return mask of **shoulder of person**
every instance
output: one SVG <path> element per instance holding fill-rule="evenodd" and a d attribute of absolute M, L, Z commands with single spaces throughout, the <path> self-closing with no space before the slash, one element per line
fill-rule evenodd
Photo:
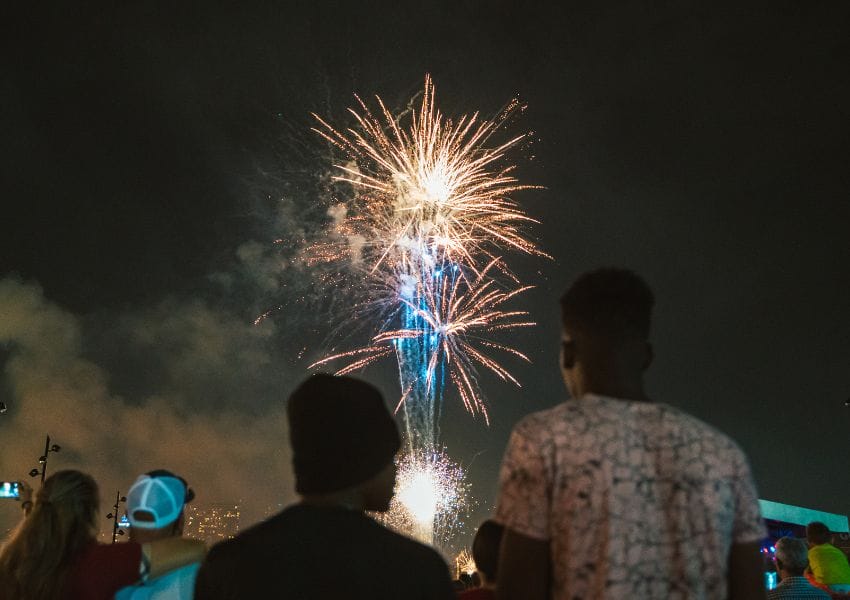
<path fill-rule="evenodd" d="M 526 437 L 535 437 L 540 435 L 544 435 L 552 429 L 553 424 L 558 423 L 569 425 L 571 420 L 563 418 L 571 411 L 580 408 L 577 402 L 573 401 L 567 401 L 550 408 L 534 412 L 525 416 L 517 422 L 513 429 L 513 433 Z"/>
<path fill-rule="evenodd" d="M 208 551 L 204 561 L 206 563 L 212 562 L 235 556 L 239 556 L 249 550 L 253 543 L 252 537 L 248 529 L 233 538 L 221 541 L 212 545 Z"/>
<path fill-rule="evenodd" d="M 397 533 L 382 525 L 375 523 L 387 540 L 390 545 L 394 546 L 394 551 L 408 556 L 412 562 L 409 564 L 414 564 L 427 565 L 431 567 L 439 566 L 441 568 L 447 568 L 445 561 L 437 551 L 431 547 L 408 537 Z"/>
<path fill-rule="evenodd" d="M 270 542 L 281 541 L 286 538 L 284 530 L 291 524 L 293 519 L 297 519 L 298 505 L 292 505 L 280 512 L 240 532 L 234 538 L 217 543 L 210 550 L 207 555 L 207 563 L 211 560 L 218 560 L 224 557 L 237 557 L 256 548 L 266 548 Z"/>
<path fill-rule="evenodd" d="M 676 407 L 665 404 L 662 405 L 671 417 L 678 420 L 685 426 L 689 427 L 701 436 L 709 440 L 719 449 L 738 455 L 742 458 L 746 456 L 743 450 L 733 438 L 713 425 L 696 416 Z"/>
<path fill-rule="evenodd" d="M 451 577 L 448 565 L 442 556 L 435 550 L 429 546 L 419 544 L 420 548 L 422 552 L 421 559 L 415 558 L 421 561 L 423 573 L 428 579 L 431 585 L 438 589 L 444 584 L 450 586 Z"/>

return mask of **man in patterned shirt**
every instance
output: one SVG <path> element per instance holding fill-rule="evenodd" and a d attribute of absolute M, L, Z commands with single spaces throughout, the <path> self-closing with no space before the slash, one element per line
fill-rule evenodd
<path fill-rule="evenodd" d="M 556 407 L 527 416 L 514 429 L 503 461 L 495 519 L 507 528 L 502 546 L 497 590 L 500 599 L 546 600 L 603 599 L 756 599 L 765 597 L 759 545 L 766 533 L 757 502 L 757 495 L 746 457 L 731 439 L 703 422 L 671 406 L 650 401 L 643 389 L 643 374 L 653 358 L 648 340 L 654 295 L 645 283 L 632 272 L 620 269 L 602 269 L 581 276 L 561 299 L 563 331 L 561 358 L 563 376 L 572 398 Z"/>
<path fill-rule="evenodd" d="M 790 537 L 783 537 L 775 544 L 777 569 L 781 578 L 781 582 L 775 589 L 768 592 L 768 600 L 830 600 L 830 595 L 824 591 L 811 585 L 804 575 L 804 571 L 808 563 L 807 544 L 802 540 Z"/>

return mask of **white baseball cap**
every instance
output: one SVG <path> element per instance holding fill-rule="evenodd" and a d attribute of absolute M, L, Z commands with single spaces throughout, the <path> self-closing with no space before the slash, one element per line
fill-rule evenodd
<path fill-rule="evenodd" d="M 127 495 L 127 501 L 128 519 L 132 527 L 143 529 L 158 529 L 166 526 L 177 520 L 183 509 L 184 504 L 194 499 L 194 493 L 187 485 L 184 479 L 168 471 L 160 470 L 140 475 L 132 485 Z M 136 513 L 144 511 L 146 518 L 142 519 L 136 518 Z"/>

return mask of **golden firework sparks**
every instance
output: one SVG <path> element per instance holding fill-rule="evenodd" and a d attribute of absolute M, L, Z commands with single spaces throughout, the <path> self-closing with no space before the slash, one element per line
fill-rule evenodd
<path fill-rule="evenodd" d="M 444 261 L 458 262 L 475 269 L 484 256 L 488 261 L 494 257 L 494 250 L 506 246 L 526 253 L 547 256 L 523 234 L 523 225 L 538 222 L 526 215 L 510 196 L 513 192 L 538 187 L 520 184 L 512 174 L 514 165 L 503 165 L 505 153 L 526 137 L 522 134 L 492 147 L 486 146 L 492 135 L 501 128 L 508 116 L 522 107 L 515 100 L 494 120 L 482 120 L 477 113 L 460 117 L 456 122 L 443 116 L 435 107 L 434 84 L 426 77 L 422 103 L 418 110 L 410 110 L 410 127 L 402 128 L 380 98 L 375 97 L 380 110 L 376 114 L 357 96 L 361 112 L 349 109 L 358 126 L 341 132 L 316 115 L 321 126 L 313 129 L 349 156 L 351 162 L 336 165 L 340 174 L 334 178 L 351 184 L 356 193 L 348 217 L 336 225 L 341 237 L 348 239 L 357 234 L 364 240 L 372 274 L 384 268 L 413 274 L 423 267 L 435 269 Z M 327 258 L 341 255 L 326 245 L 317 248 L 317 255 Z"/>
<path fill-rule="evenodd" d="M 521 184 L 513 174 L 515 166 L 505 163 L 505 154 L 526 136 L 515 136 L 501 143 L 491 144 L 494 135 L 520 106 L 515 100 L 494 120 L 481 119 L 477 113 L 453 120 L 442 115 L 435 105 L 435 88 L 427 75 L 420 105 L 403 113 L 406 119 L 396 119 L 378 96 L 375 113 L 358 97 L 359 110 L 349 109 L 356 125 L 341 132 L 315 114 L 319 126 L 313 129 L 346 154 L 349 161 L 337 164 L 336 180 L 350 184 L 355 195 L 331 210 L 333 225 L 327 240 L 312 247 L 312 261 L 335 261 L 346 257 L 363 269 L 371 282 L 369 302 L 388 315 L 368 346 L 328 356 L 310 366 L 319 366 L 342 358 L 350 361 L 336 373 L 345 375 L 396 354 L 402 371 L 401 407 L 414 390 L 433 400 L 436 372 L 442 366 L 470 413 L 488 415 L 477 384 L 476 367 L 482 367 L 519 386 L 517 380 L 488 353 L 494 349 L 528 360 L 521 352 L 486 338 L 492 332 L 532 325 L 524 311 L 505 311 L 501 305 L 529 288 L 521 286 L 511 290 L 498 285 L 497 275 L 506 276 L 512 286 L 520 285 L 499 255 L 505 248 L 546 257 L 524 234 L 524 226 L 534 221 L 510 196 L 517 191 L 536 187 Z"/>

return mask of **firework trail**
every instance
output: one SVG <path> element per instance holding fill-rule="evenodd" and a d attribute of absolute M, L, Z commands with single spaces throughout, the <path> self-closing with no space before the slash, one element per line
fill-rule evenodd
<path fill-rule="evenodd" d="M 430 430 L 426 423 L 436 407 L 419 402 L 406 402 L 415 389 L 423 391 L 426 398 L 435 398 L 443 386 L 445 376 L 454 384 L 467 410 L 473 413 L 480 412 L 489 423 L 486 407 L 475 385 L 476 364 L 490 370 L 503 379 L 519 385 L 516 379 L 494 359 L 485 354 L 481 346 L 502 351 L 528 361 L 526 356 L 513 348 L 488 340 L 485 335 L 501 330 L 531 326 L 527 311 L 502 311 L 501 305 L 530 288 L 526 286 L 507 292 L 496 286 L 495 281 L 488 278 L 490 272 L 499 262 L 494 258 L 471 282 L 458 275 L 459 267 L 453 264 L 448 273 L 436 272 L 433 278 L 418 282 L 411 298 L 401 297 L 405 328 L 383 331 L 374 336 L 369 346 L 329 356 L 317 362 L 314 366 L 345 358 L 354 360 L 336 373 L 347 374 L 395 353 L 399 358 L 403 392 L 397 408 L 406 406 L 406 416 L 416 412 L 424 413 L 410 419 L 414 423 L 426 422 L 424 429 Z M 429 436 L 421 431 L 411 432 L 420 439 Z M 419 368 L 407 370 L 409 364 Z"/>
<path fill-rule="evenodd" d="M 435 107 L 433 83 L 426 77 L 421 106 L 409 112 L 409 126 L 400 124 L 377 96 L 377 115 L 358 97 L 360 112 L 350 109 L 357 126 L 340 132 L 314 114 L 320 125 L 314 130 L 345 153 L 350 161 L 337 165 L 337 180 L 351 185 L 355 193 L 344 208 L 345 217 L 337 222 L 330 241 L 313 247 L 316 260 L 349 260 L 361 266 L 371 283 L 372 298 L 368 301 L 382 317 L 380 329 L 368 347 L 335 354 L 318 361 L 312 367 L 341 359 L 350 359 L 339 374 L 356 371 L 375 361 L 395 355 L 398 362 L 402 393 L 399 406 L 403 408 L 410 447 L 435 447 L 439 412 L 445 383 L 452 383 L 468 411 L 488 416 L 478 385 L 476 365 L 490 370 L 503 379 L 518 383 L 486 350 L 499 350 L 527 360 L 520 352 L 482 337 L 494 331 L 531 325 L 523 312 L 503 311 L 500 305 L 528 288 L 506 290 L 499 285 L 497 274 L 514 286 L 519 283 L 499 255 L 505 248 L 546 257 L 523 233 L 523 226 L 534 221 L 509 197 L 514 192 L 535 187 L 520 184 L 512 174 L 514 166 L 503 165 L 505 153 L 525 138 L 524 134 L 492 146 L 487 145 L 511 114 L 522 108 L 515 100 L 494 120 L 481 120 L 477 113 L 454 120 L 445 118 Z"/>
<path fill-rule="evenodd" d="M 520 351 L 491 339 L 494 333 L 532 325 L 525 311 L 507 310 L 504 305 L 526 290 L 501 257 L 506 250 L 547 257 L 524 233 L 524 227 L 534 222 L 510 196 L 515 192 L 536 187 L 521 184 L 513 174 L 514 166 L 505 163 L 505 155 L 525 138 L 521 134 L 501 143 L 491 142 L 510 116 L 524 108 L 514 100 L 493 120 L 480 119 L 477 113 L 454 120 L 444 117 L 435 107 L 434 85 L 427 76 L 420 105 L 395 118 L 378 96 L 375 113 L 358 97 L 359 110 L 349 109 L 356 124 L 340 132 L 317 115 L 316 132 L 347 156 L 337 167 L 336 181 L 354 192 L 329 211 L 334 221 L 324 241 L 310 248 L 313 263 L 345 261 L 360 271 L 365 297 L 354 308 L 358 321 L 371 312 L 379 325 L 368 345 L 322 358 L 310 367 L 345 361 L 336 374 L 353 373 L 381 359 L 396 358 L 399 370 L 401 393 L 396 411 L 402 410 L 407 448 L 400 465 L 395 512 L 390 511 L 389 522 L 428 542 L 444 538 L 448 522 L 456 518 L 466 491 L 464 470 L 450 461 L 439 445 L 439 421 L 446 384 L 455 389 L 467 411 L 490 421 L 478 381 L 479 369 L 490 371 L 501 379 L 520 384 L 492 355 L 493 351 L 528 361 Z"/>

